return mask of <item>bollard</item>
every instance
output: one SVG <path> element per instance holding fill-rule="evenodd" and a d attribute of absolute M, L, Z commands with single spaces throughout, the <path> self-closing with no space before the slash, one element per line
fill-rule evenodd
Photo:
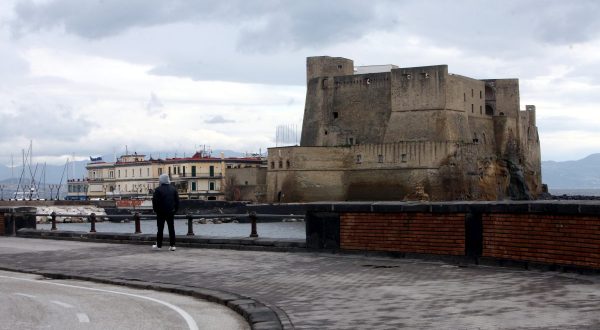
<path fill-rule="evenodd" d="M 89 218 L 91 225 L 90 233 L 94 233 L 96 232 L 95 227 L 96 221 L 96 217 L 95 213 L 91 213 Z"/>
<path fill-rule="evenodd" d="M 141 234 L 140 216 L 138 212 L 136 212 L 135 214 L 134 212 L 135 229 L 135 234 Z"/>
<path fill-rule="evenodd" d="M 11 215 L 10 219 L 11 217 L 12 229 L 12 236 L 16 236 L 16 219 L 14 214 L 11 214 Z"/>
<path fill-rule="evenodd" d="M 249 237 L 258 237 L 257 230 L 256 220 L 257 218 L 256 213 L 253 211 L 249 213 L 249 216 L 251 220 L 251 233 Z"/>
<path fill-rule="evenodd" d="M 57 230 L 56 223 L 56 214 L 57 213 L 53 212 L 51 214 L 51 219 L 52 225 L 51 230 Z"/>
<path fill-rule="evenodd" d="M 187 236 L 194 236 L 193 227 L 193 219 L 192 215 L 188 213 L 187 215 L 188 225 L 188 231 Z"/>

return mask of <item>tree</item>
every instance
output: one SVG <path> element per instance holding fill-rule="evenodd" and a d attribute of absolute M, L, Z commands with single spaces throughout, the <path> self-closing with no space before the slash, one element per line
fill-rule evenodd
<path fill-rule="evenodd" d="M 227 201 L 239 201 L 240 199 L 240 191 L 237 179 L 235 175 L 229 175 L 224 178 L 223 187 L 224 194 Z"/>

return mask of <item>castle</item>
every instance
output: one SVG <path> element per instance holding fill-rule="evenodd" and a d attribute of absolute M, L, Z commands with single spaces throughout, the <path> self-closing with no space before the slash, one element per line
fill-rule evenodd
<path fill-rule="evenodd" d="M 476 200 L 533 199 L 542 191 L 540 148 L 535 115 L 535 106 L 527 105 L 524 111 L 520 110 L 519 79 L 490 79 L 480 80 L 449 73 L 447 65 L 403 68 L 392 65 L 355 67 L 352 60 L 339 57 L 320 56 L 307 58 L 307 92 L 300 146 L 269 148 L 267 182 L 267 199 L 271 201 L 293 202 L 361 200 Z"/>

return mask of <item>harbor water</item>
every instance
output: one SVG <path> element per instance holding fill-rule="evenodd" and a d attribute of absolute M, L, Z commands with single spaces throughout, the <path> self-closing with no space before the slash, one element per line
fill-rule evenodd
<path fill-rule="evenodd" d="M 257 230 L 259 237 L 266 238 L 280 238 L 305 239 L 305 222 L 274 222 L 260 223 L 257 223 Z M 196 236 L 233 237 L 248 237 L 251 231 L 251 224 L 247 223 L 223 223 L 221 224 L 194 224 L 193 229 Z M 96 232 L 134 233 L 135 229 L 134 221 L 121 223 L 109 222 L 96 222 Z M 57 225 L 58 230 L 90 232 L 90 223 L 59 223 Z M 145 220 L 140 222 L 142 234 L 155 234 L 157 231 L 156 221 L 152 220 Z M 188 227 L 187 220 L 178 218 L 175 222 L 175 230 L 177 235 L 185 235 L 188 231 Z M 37 229 L 47 230 L 51 230 L 51 224 L 37 224 Z M 169 235 L 165 224 L 164 234 Z"/>

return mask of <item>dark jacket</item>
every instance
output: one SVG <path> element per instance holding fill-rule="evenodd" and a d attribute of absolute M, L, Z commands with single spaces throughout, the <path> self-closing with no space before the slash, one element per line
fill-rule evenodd
<path fill-rule="evenodd" d="M 155 189 L 152 200 L 152 204 L 154 212 L 158 214 L 174 214 L 178 211 L 179 205 L 179 197 L 176 188 L 169 184 L 162 184 L 157 188 Z"/>

